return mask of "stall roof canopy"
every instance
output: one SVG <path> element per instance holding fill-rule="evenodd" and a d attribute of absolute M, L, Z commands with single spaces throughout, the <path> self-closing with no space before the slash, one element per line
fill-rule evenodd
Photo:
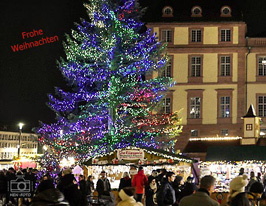
<path fill-rule="evenodd" d="M 236 161 L 253 160 L 257 160 L 266 161 L 266 146 L 249 145 L 246 145 L 242 146 L 233 146 L 221 147 L 223 146 L 210 147 L 208 148 L 206 157 L 206 161 Z"/>
<path fill-rule="evenodd" d="M 154 152 L 158 154 L 159 155 L 164 156 L 168 156 L 174 158 L 178 158 L 192 161 L 193 162 L 197 162 L 197 161 L 188 157 L 184 155 L 177 154 L 165 151 L 165 150 L 156 149 L 146 148 L 141 148 L 147 151 L 148 153 L 152 153 Z"/>
<path fill-rule="evenodd" d="M 171 164 L 175 163 L 176 161 L 179 162 L 185 162 L 190 163 L 197 162 L 197 161 L 186 156 L 173 153 L 162 150 L 153 149 L 149 148 L 141 147 L 143 148 L 130 147 L 125 148 L 120 150 L 139 150 L 139 149 L 143 151 L 145 155 L 145 158 L 150 157 L 153 159 L 172 159 L 173 161 Z M 118 149 L 116 149 L 112 151 L 112 152 L 95 156 L 83 164 L 89 165 L 94 164 L 92 161 L 92 159 L 106 160 L 106 164 L 113 164 L 112 161 L 115 158 L 117 158 L 117 153 Z M 123 161 L 117 164 L 124 164 L 126 163 L 122 160 Z M 148 159 L 146 160 L 150 161 L 152 160 Z"/>

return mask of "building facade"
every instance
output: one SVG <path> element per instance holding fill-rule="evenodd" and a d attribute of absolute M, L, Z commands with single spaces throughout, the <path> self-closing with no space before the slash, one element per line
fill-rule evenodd
<path fill-rule="evenodd" d="M 18 152 L 19 138 L 20 133 L 18 132 L 17 132 L 0 131 L 0 160 L 12 160 L 13 158 L 18 156 Z M 28 133 L 22 133 L 21 136 L 20 151 L 20 155 L 23 156 L 33 156 L 37 154 L 38 143 L 36 134 Z"/>
<path fill-rule="evenodd" d="M 161 12 L 160 13 L 161 17 L 147 23 L 147 27 L 157 34 L 158 40 L 167 42 L 167 52 L 170 58 L 169 63 L 163 75 L 172 77 L 176 84 L 166 96 L 163 106 L 169 108 L 164 112 L 174 112 L 180 110 L 183 124 L 183 131 L 177 142 L 176 148 L 182 152 L 186 146 L 190 138 L 221 137 L 242 137 L 244 133 L 243 122 L 242 117 L 245 115 L 250 104 L 254 105 L 257 115 L 262 118 L 261 127 L 262 135 L 266 127 L 266 38 L 251 37 L 247 38 L 247 25 L 242 19 L 242 15 L 234 11 L 234 5 L 226 4 L 222 1 L 213 1 L 215 5 L 206 7 L 197 3 L 188 5 L 183 9 L 175 10 L 176 6 L 167 1 L 160 5 Z M 153 77 L 159 75 L 154 73 Z"/>

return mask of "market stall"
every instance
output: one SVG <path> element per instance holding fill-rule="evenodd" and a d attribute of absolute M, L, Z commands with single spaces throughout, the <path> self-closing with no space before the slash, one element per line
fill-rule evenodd
<path fill-rule="evenodd" d="M 14 167 L 14 165 L 12 161 L 10 160 L 0 160 L 0 170 L 6 169 L 6 170 L 11 167 Z"/>
<path fill-rule="evenodd" d="M 202 177 L 206 175 L 213 175 L 216 179 L 215 193 L 213 194 L 213 198 L 219 200 L 225 206 L 229 190 L 229 184 L 231 180 L 235 177 L 239 175 L 240 168 L 244 168 L 245 174 L 249 175 L 251 171 L 255 171 L 256 176 L 258 172 L 262 174 L 266 173 L 265 172 L 266 158 L 266 146 L 246 145 L 241 146 L 215 147 L 208 148 L 205 162 L 200 162 L 199 166 L 200 168 L 200 176 Z"/>
<path fill-rule="evenodd" d="M 33 160 L 28 158 L 22 157 L 20 158 L 12 161 L 12 162 L 14 166 L 15 170 L 16 170 L 20 168 L 20 169 L 33 168 L 37 168 L 37 164 L 36 161 Z"/>
<path fill-rule="evenodd" d="M 143 166 L 146 175 L 150 175 L 153 170 L 164 168 L 167 170 L 170 170 L 184 177 L 185 178 L 191 174 L 191 164 L 195 161 L 185 156 L 167 152 L 162 150 L 153 150 L 149 148 L 141 148 L 129 147 L 124 149 L 117 149 L 107 154 L 103 154 L 95 157 L 86 162 L 87 170 L 86 174 L 94 176 L 95 184 L 99 177 L 99 175 L 102 170 L 105 170 L 110 181 L 112 189 L 118 189 L 120 180 L 122 178 L 123 172 L 129 172 L 131 176 L 135 175 L 137 172 L 136 166 Z"/>

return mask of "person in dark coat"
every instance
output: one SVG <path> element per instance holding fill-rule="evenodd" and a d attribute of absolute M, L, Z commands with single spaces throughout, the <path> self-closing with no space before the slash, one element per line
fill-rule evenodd
<path fill-rule="evenodd" d="M 123 174 L 123 178 L 120 179 L 119 190 L 119 191 L 124 188 L 127 187 L 131 187 L 131 178 L 129 177 L 129 173 L 128 172 L 124 172 Z"/>
<path fill-rule="evenodd" d="M 251 186 L 249 192 L 247 193 L 247 197 L 249 201 L 250 205 L 251 206 L 258 206 L 259 204 L 259 200 L 261 199 L 264 189 L 264 187 L 262 183 L 260 182 L 254 182 Z"/>
<path fill-rule="evenodd" d="M 258 182 L 262 183 L 261 173 L 259 172 L 258 171 L 257 176 L 256 178 Z"/>
<path fill-rule="evenodd" d="M 167 172 L 166 174 L 166 178 L 167 178 L 163 185 L 161 186 L 160 190 L 157 195 L 157 200 L 158 206 L 171 206 L 175 203 L 176 203 L 175 191 L 172 185 L 175 179 L 175 174 L 172 172 Z"/>
<path fill-rule="evenodd" d="M 83 175 L 79 175 L 79 187 L 82 194 L 82 195 L 87 196 L 87 191 L 88 191 L 86 182 Z"/>
<path fill-rule="evenodd" d="M 183 188 L 184 184 L 183 186 L 184 183 L 183 178 L 184 177 L 177 175 L 173 183 L 173 187 L 175 191 L 175 194 L 177 202 L 173 205 L 176 206 L 178 206 L 178 203 L 181 198 L 181 192 Z"/>
<path fill-rule="evenodd" d="M 88 176 L 88 178 L 86 182 L 87 189 L 88 201 L 90 203 L 92 202 L 93 198 L 92 198 L 94 190 L 94 187 L 93 176 L 89 175 L 91 176 Z"/>
<path fill-rule="evenodd" d="M 254 171 L 251 171 L 250 174 L 250 179 L 248 184 L 246 188 L 247 193 L 248 192 L 252 184 L 257 181 L 255 175 Z"/>
<path fill-rule="evenodd" d="M 8 181 L 16 179 L 16 175 L 14 174 L 16 173 L 15 169 L 11 167 L 12 168 L 9 168 L 6 174 L 7 181 Z M 14 197 L 9 197 L 11 196 L 7 195 L 6 200 L 7 203 L 11 201 L 13 203 L 11 204 L 15 204 L 16 203 Z"/>
<path fill-rule="evenodd" d="M 149 177 L 148 175 L 148 182 L 150 182 L 155 178 L 157 183 L 158 183 L 157 179 L 158 175 L 158 172 L 155 170 L 154 169 Z"/>
<path fill-rule="evenodd" d="M 45 179 L 41 181 L 38 186 L 35 192 L 35 194 L 38 194 L 43 191 L 49 186 L 48 183 L 51 185 L 52 183 L 53 185 L 53 180 L 51 179 Z"/>
<path fill-rule="evenodd" d="M 0 199 L 1 199 L 6 196 L 7 190 L 7 179 L 3 171 L 0 171 Z"/>
<path fill-rule="evenodd" d="M 59 190 L 55 188 L 53 182 L 50 180 L 45 180 L 41 182 L 42 185 L 39 189 L 39 193 L 35 196 L 33 198 L 31 202 L 30 206 L 69 206 L 68 202 L 66 201 L 65 200 L 64 196 Z"/>
<path fill-rule="evenodd" d="M 191 195 L 194 193 L 198 190 L 197 186 L 191 181 L 193 181 L 193 177 L 188 177 L 187 180 L 184 185 L 182 189 L 181 188 L 181 192 L 178 201 L 179 199 L 179 203 L 183 197 Z"/>
<path fill-rule="evenodd" d="M 249 201 L 247 197 L 247 194 L 244 192 L 237 194 L 235 197 L 230 200 L 229 205 L 230 206 L 250 206 Z"/>
<path fill-rule="evenodd" d="M 61 180 L 57 187 L 64 195 L 70 206 L 83 206 L 88 205 L 87 198 L 84 198 L 84 197 L 79 189 L 77 184 L 74 184 L 76 181 L 73 174 L 70 173 L 73 172 L 69 169 L 67 169 L 63 171 Z"/>
<path fill-rule="evenodd" d="M 145 189 L 146 203 L 145 205 L 150 206 L 156 206 L 157 204 L 156 199 L 154 199 L 154 195 L 155 195 L 158 189 L 158 187 L 155 177 L 151 177 L 153 178 L 149 178 L 148 184 Z"/>
<path fill-rule="evenodd" d="M 244 174 L 244 168 L 240 168 L 239 172 L 239 176 Z"/>
<path fill-rule="evenodd" d="M 179 206 L 220 206 L 220 205 L 217 201 L 212 199 L 210 196 L 214 189 L 215 183 L 215 179 L 214 177 L 210 175 L 205 175 L 207 176 L 202 177 L 200 181 L 200 187 L 196 193 L 185 197 L 180 201 Z"/>
<path fill-rule="evenodd" d="M 157 179 L 157 181 L 160 187 L 160 185 L 163 185 L 163 179 L 164 179 L 167 172 L 167 170 L 163 168 L 160 170 L 159 176 L 158 174 Z"/>
<path fill-rule="evenodd" d="M 100 175 L 101 175 L 100 179 L 98 180 L 96 185 L 96 189 L 98 193 L 98 196 L 101 197 L 103 195 L 109 196 L 110 195 L 111 187 L 109 180 L 106 178 L 106 174 L 105 171 L 102 171 Z"/>
<path fill-rule="evenodd" d="M 89 175 L 91 176 L 88 176 L 87 183 L 86 181 L 87 187 L 87 195 L 93 196 L 94 188 L 93 176 Z"/>
<path fill-rule="evenodd" d="M 82 194 L 82 199 L 87 199 L 87 193 L 88 189 L 87 191 L 87 185 L 83 175 L 79 175 L 79 187 L 80 191 Z"/>

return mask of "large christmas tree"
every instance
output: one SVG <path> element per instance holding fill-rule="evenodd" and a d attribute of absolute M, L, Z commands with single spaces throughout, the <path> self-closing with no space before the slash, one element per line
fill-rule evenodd
<path fill-rule="evenodd" d="M 69 92 L 56 88 L 56 96 L 49 95 L 50 100 L 49 105 L 57 114 L 57 122 L 53 124 L 42 124 L 38 131 L 44 144 L 48 144 L 60 154 L 71 155 L 92 156 L 97 153 L 104 153 L 111 150 L 128 146 L 160 148 L 166 144 L 174 144 L 174 139 L 168 139 L 176 136 L 180 129 L 177 114 L 169 114 L 161 115 L 152 113 L 161 101 L 168 88 L 173 85 L 172 79 L 161 75 L 156 78 L 145 80 L 145 75 L 157 71 L 160 75 L 166 67 L 167 63 L 167 56 L 165 52 L 165 45 L 159 42 L 154 34 L 149 30 L 143 32 L 144 24 L 139 21 L 143 11 L 136 0 L 92 0 L 86 5 L 90 21 L 82 20 L 80 24 L 76 24 L 76 30 L 72 30 L 72 36 L 67 35 L 64 45 L 67 60 L 61 59 L 59 63 L 60 70 L 73 90 Z"/>

